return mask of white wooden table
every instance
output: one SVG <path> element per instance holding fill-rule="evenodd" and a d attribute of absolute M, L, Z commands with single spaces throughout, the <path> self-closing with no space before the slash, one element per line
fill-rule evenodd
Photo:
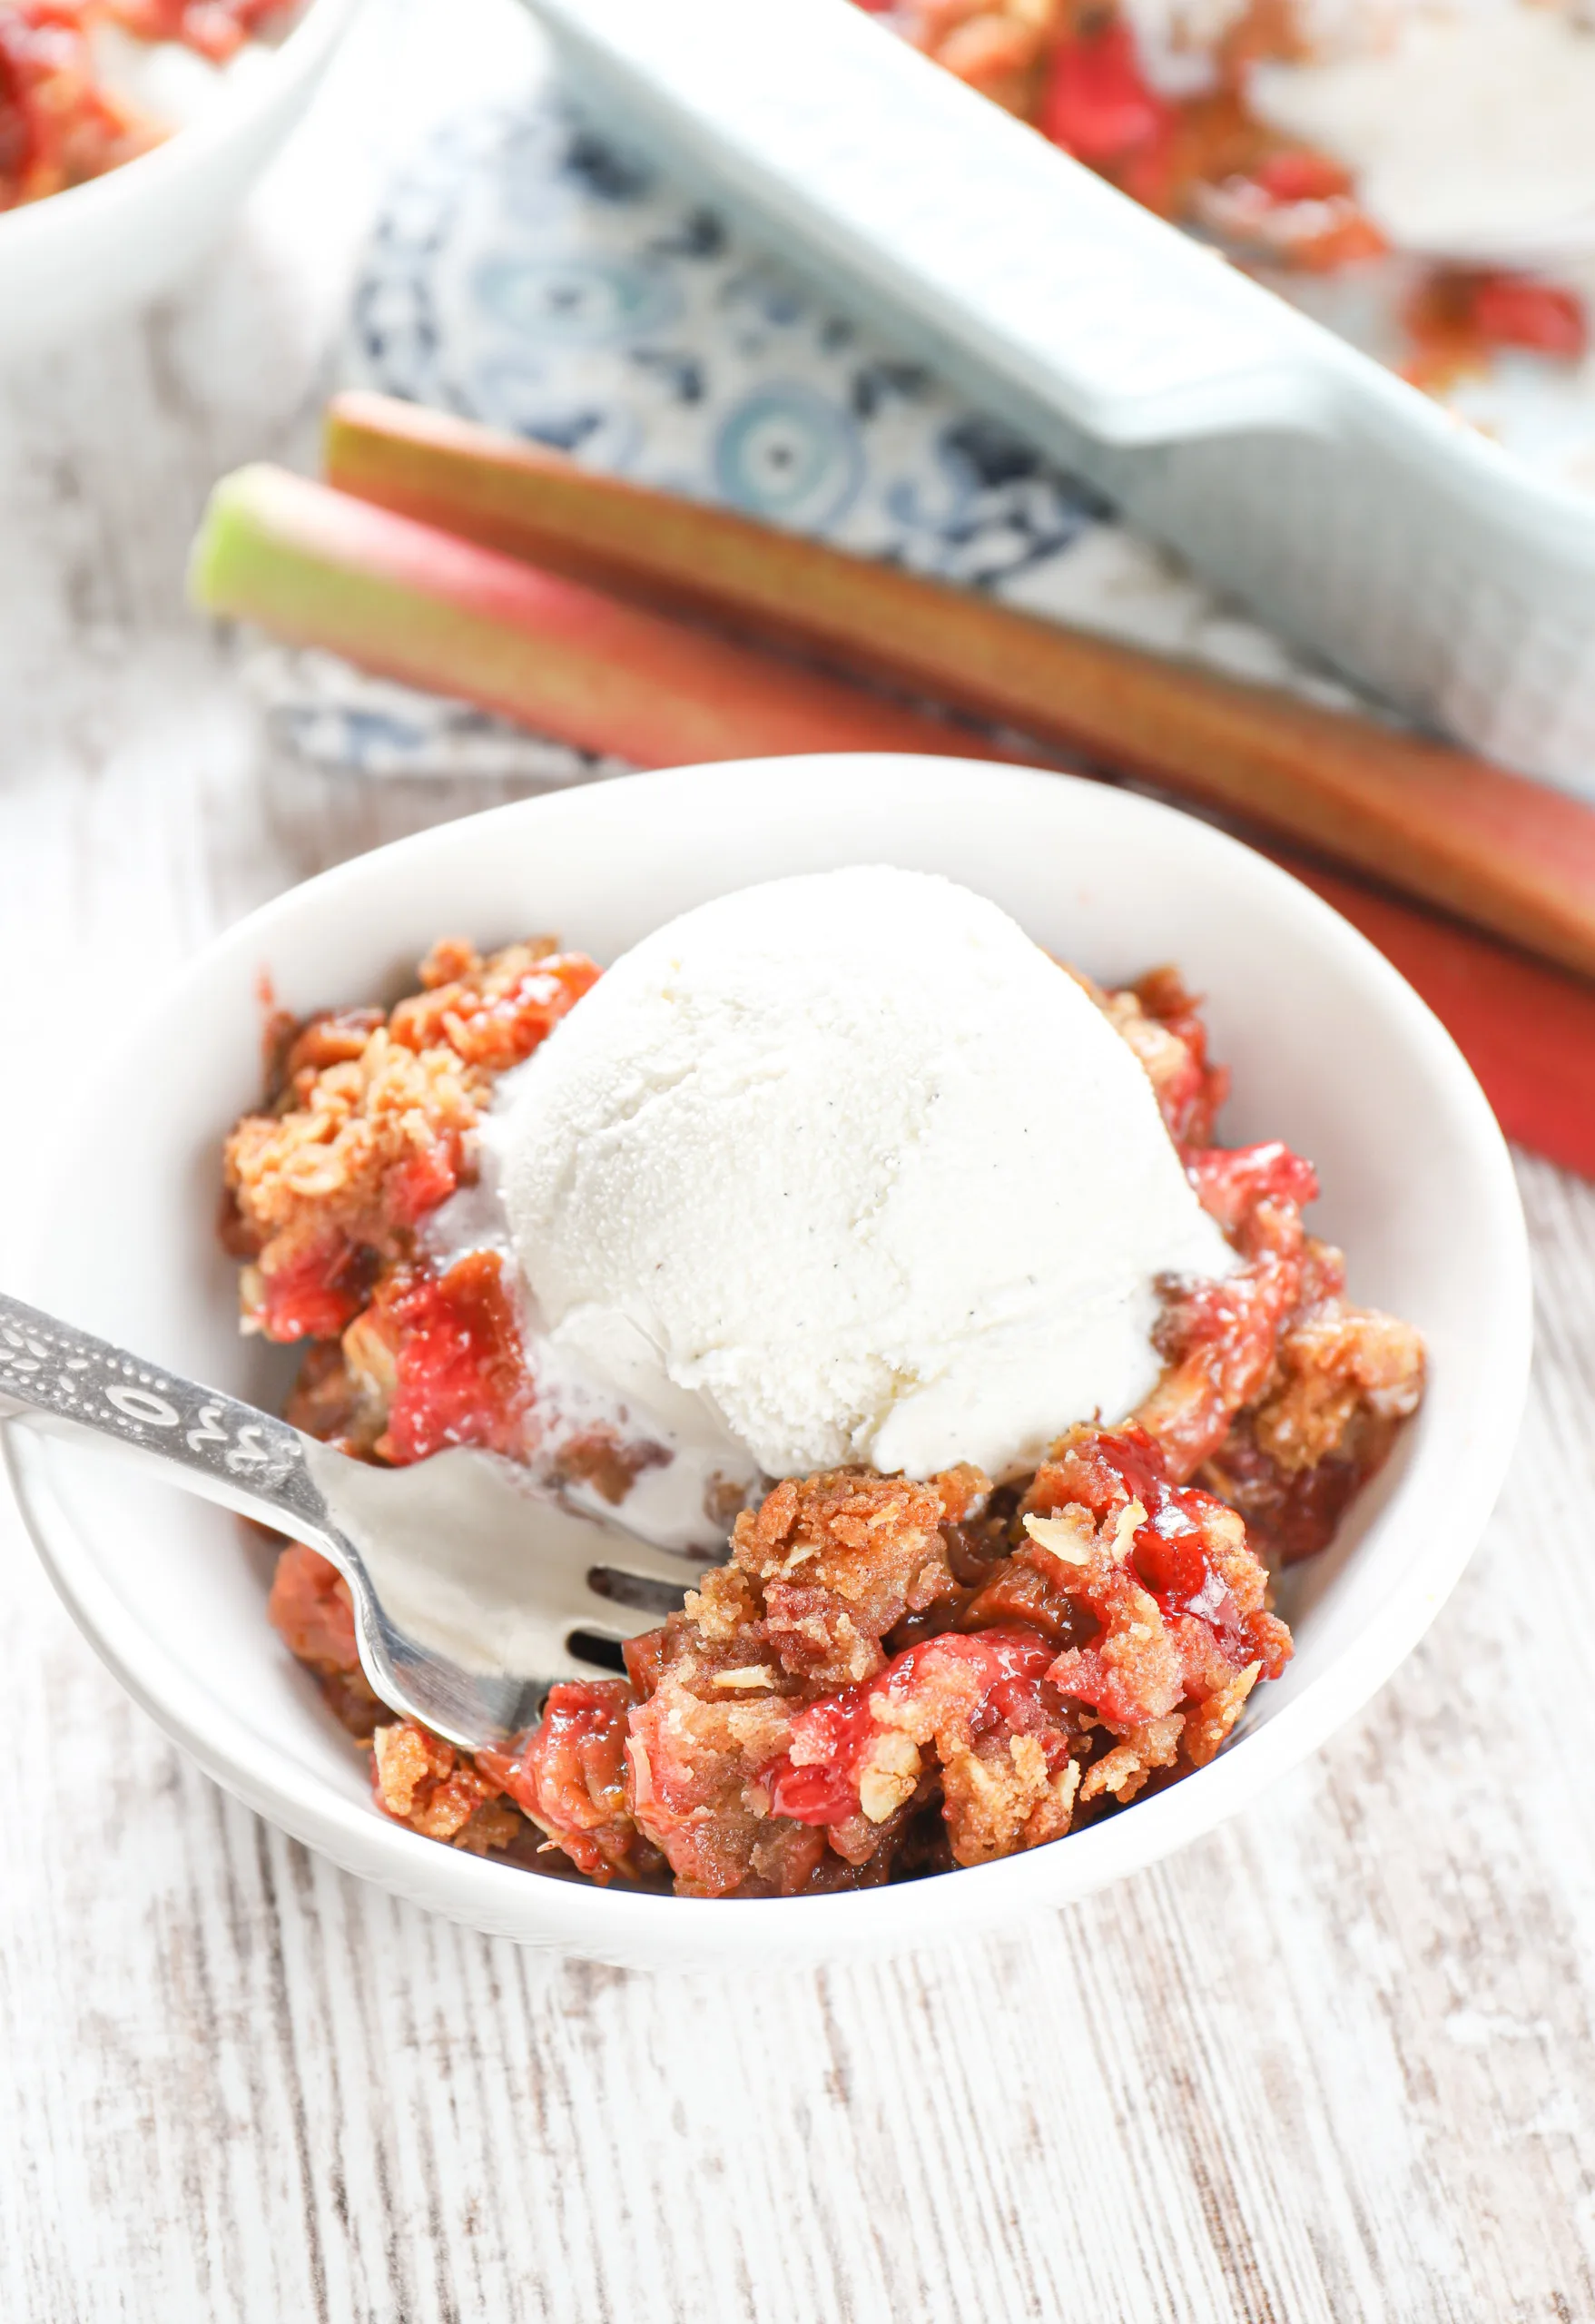
<path fill-rule="evenodd" d="M 1524 1163 L 1542 1298 L 1537 1384 L 1514 1473 L 1485 1547 L 1425 1645 L 1358 1725 L 1250 1814 L 1164 1869 L 1017 1935 L 911 1965 L 773 1976 L 746 1992 L 570 1965 L 458 1932 L 344 1878 L 220 1795 L 123 1699 L 54 1601 L 9 1504 L 0 1511 L 0 1655 L 7 1697 L 0 1858 L 0 2315 L 7 2324 L 335 2324 L 754 2318 L 763 2324 L 1068 2318 L 1069 2323 L 1590 2319 L 1595 2303 L 1595 1191 Z M 220 648 L 182 609 L 182 556 L 209 479 L 242 458 L 294 448 L 317 402 L 351 231 L 412 118 L 402 103 L 377 121 L 355 57 L 220 268 L 178 306 L 0 385 L 0 1238 L 25 1246 L 45 1134 L 138 989 L 270 892 L 359 849 L 499 796 L 488 787 L 377 786 L 270 759 Z M 426 0 L 394 0 L 365 30 L 365 64 L 399 74 Z"/>

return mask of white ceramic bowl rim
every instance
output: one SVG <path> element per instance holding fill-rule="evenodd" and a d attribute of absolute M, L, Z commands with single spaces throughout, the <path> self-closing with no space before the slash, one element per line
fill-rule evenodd
<path fill-rule="evenodd" d="M 130 189 L 184 170 L 204 152 L 229 142 L 243 123 L 274 105 L 283 82 L 314 74 L 362 0 L 310 0 L 281 42 L 271 44 L 258 71 L 220 91 L 200 117 L 178 127 L 159 144 L 99 176 L 0 213 L 0 241 L 14 250 L 28 237 L 54 232 L 70 220 L 82 219 L 115 204 Z"/>
<path fill-rule="evenodd" d="M 1509 1156 L 1482 1094 L 1450 1037 L 1393 968 L 1327 904 L 1237 842 L 1172 810 L 1072 778 L 960 761 L 779 761 L 637 776 L 523 802 L 436 828 L 342 864 L 277 898 L 209 944 L 144 1016 L 172 1034 L 202 999 L 222 957 L 268 958 L 274 932 L 308 911 L 337 913 L 345 898 L 468 831 L 472 845 L 490 852 L 496 835 L 534 819 L 582 813 L 601 791 L 618 831 L 639 784 L 667 790 L 685 815 L 710 816 L 759 787 L 771 802 L 827 774 L 913 803 L 915 782 L 967 785 L 970 807 L 1043 784 L 1112 798 L 1121 816 L 1179 823 L 1195 875 L 1239 876 L 1255 896 L 1282 895 L 1319 949 L 1385 1011 L 1464 1129 L 1480 1194 L 1479 1235 L 1491 1245 L 1498 1292 L 1482 1354 L 1493 1423 L 1452 1446 L 1438 1490 L 1424 1506 L 1422 1540 L 1386 1598 L 1378 1624 L 1353 1639 L 1296 1697 L 1205 1768 L 1115 1817 L 1041 1849 L 931 1882 L 807 1898 L 724 1904 L 538 1878 L 516 1866 L 440 1848 L 329 1788 L 288 1753 L 262 1766 L 258 1738 L 206 1691 L 104 1583 L 96 1555 L 55 1493 L 44 1445 L 16 1427 L 5 1431 L 7 1462 L 29 1530 L 67 1608 L 128 1690 L 219 1781 L 256 1809 L 350 1868 L 404 1894 L 427 1886 L 436 1906 L 473 1924 L 614 1957 L 812 1955 L 940 1941 L 1058 1900 L 1049 1890 L 1081 1896 L 1209 1831 L 1313 1751 L 1367 1701 L 1417 1642 L 1464 1567 L 1503 1481 L 1526 1392 L 1531 1334 L 1527 1237 Z M 536 1887 L 536 1927 L 521 1928 L 508 1888 Z M 47 1299 L 44 1247 L 33 1267 L 37 1296 Z M 1068 1850 L 1068 1882 L 1049 1876 L 1049 1860 Z M 420 1880 L 416 1850 L 435 1859 L 429 1876 Z"/>

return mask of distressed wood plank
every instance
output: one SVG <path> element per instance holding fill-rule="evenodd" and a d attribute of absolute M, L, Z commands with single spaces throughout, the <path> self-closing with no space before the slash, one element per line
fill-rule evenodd
<path fill-rule="evenodd" d="M 1594 1751 L 1595 1191 L 1525 1162 L 1543 1319 L 1533 1398 L 1508 1498 L 1474 1566 L 1424 1646 L 1359 1724 L 1245 1817 L 1153 1875 L 1030 1927 L 910 1964 L 772 1976 L 743 1991 L 571 1965 L 461 1933 L 347 1879 L 222 1797 L 118 1692 L 50 1596 L 9 1507 L 0 1516 L 0 1620 L 12 1776 L 0 1846 L 0 2314 L 21 2324 L 238 2324 L 759 2318 L 762 2324 L 1103 2318 L 1148 2324 L 1338 2324 L 1359 2315 L 1452 2324 L 1595 2315 L 1595 1848 L 1583 1778 Z M 103 995 L 134 991 L 268 893 L 355 851 L 506 793 L 360 783 L 271 761 L 215 645 L 182 614 L 181 553 L 210 477 L 235 459 L 302 444 L 339 283 L 335 232 L 307 285 L 287 258 L 304 186 L 241 239 L 212 293 L 0 387 L 0 1041 L 11 1104 L 0 1158 L 0 1252 L 26 1238 L 41 1124 L 94 1059 Z M 401 117 L 344 159 L 330 212 L 348 222 L 403 129 Z M 391 0 L 370 40 L 410 40 L 415 7 Z"/>

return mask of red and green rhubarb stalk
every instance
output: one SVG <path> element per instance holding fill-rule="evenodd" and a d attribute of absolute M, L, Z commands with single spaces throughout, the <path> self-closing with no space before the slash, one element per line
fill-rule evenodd
<path fill-rule="evenodd" d="M 192 554 L 189 586 L 194 605 L 210 614 L 252 622 L 282 641 L 332 651 L 369 671 L 496 711 L 552 738 L 643 767 L 844 750 L 997 756 L 984 738 L 789 662 L 732 643 L 288 472 L 262 465 L 236 471 L 215 487 Z"/>

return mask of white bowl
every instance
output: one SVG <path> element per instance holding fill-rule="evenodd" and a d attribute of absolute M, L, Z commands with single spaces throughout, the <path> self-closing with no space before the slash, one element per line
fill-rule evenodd
<path fill-rule="evenodd" d="M 882 861 L 949 873 L 1000 901 L 1042 942 L 1110 980 L 1174 959 L 1206 995 L 1217 1054 L 1236 1069 L 1227 1138 L 1282 1135 L 1321 1166 L 1323 1230 L 1348 1246 L 1353 1294 L 1416 1322 L 1429 1344 L 1433 1381 L 1421 1415 L 1329 1552 L 1292 1577 L 1297 1657 L 1217 1762 L 1117 1817 L 1037 1852 L 924 1884 L 837 1896 L 732 1905 L 586 1887 L 464 1856 L 386 1821 L 369 1804 L 364 1765 L 265 1622 L 266 1573 L 227 1516 L 125 1472 L 113 1457 L 8 1430 L 11 1469 L 40 1554 L 84 1630 L 134 1696 L 222 1785 L 339 1864 L 471 1925 L 628 1965 L 807 1956 L 924 1945 L 1077 1897 L 1204 1834 L 1316 1747 L 1388 1677 L 1430 1622 L 1476 1543 L 1502 1480 L 1526 1388 L 1531 1307 L 1524 1226 L 1505 1147 L 1477 1085 L 1446 1033 L 1396 972 L 1344 921 L 1291 878 L 1214 829 L 1136 797 L 1065 777 L 953 761 L 849 756 L 712 767 L 636 777 L 527 802 L 439 828 L 348 863 L 286 894 L 210 945 L 124 1042 L 60 1157 L 55 1202 L 24 1295 L 157 1360 L 261 1401 L 280 1393 L 281 1357 L 236 1334 L 233 1273 L 212 1235 L 221 1135 L 257 1094 L 261 974 L 292 1009 L 395 995 L 436 935 L 458 931 L 488 944 L 546 930 L 606 960 L 668 916 L 714 894 L 786 872 Z"/>
<path fill-rule="evenodd" d="M 310 0 L 302 15 L 273 52 L 254 61 L 257 69 L 218 93 L 214 103 L 151 152 L 81 185 L 0 214 L 0 361 L 28 355 L 153 296 L 182 278 L 221 237 L 253 184 L 298 121 L 360 0 Z"/>

